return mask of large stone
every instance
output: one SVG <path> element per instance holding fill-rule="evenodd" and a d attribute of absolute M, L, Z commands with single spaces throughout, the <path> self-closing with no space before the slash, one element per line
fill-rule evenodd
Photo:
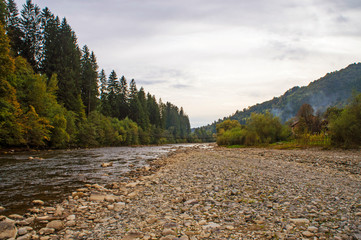
<path fill-rule="evenodd" d="M 125 203 L 123 202 L 118 202 L 114 204 L 114 211 L 120 211 L 125 207 Z"/>
<path fill-rule="evenodd" d="M 44 205 L 44 201 L 40 200 L 33 200 L 32 203 L 36 205 Z"/>
<path fill-rule="evenodd" d="M 73 220 L 66 222 L 65 226 L 70 227 L 72 227 L 76 225 L 76 222 Z"/>
<path fill-rule="evenodd" d="M 311 222 L 307 219 L 303 218 L 298 218 L 300 219 L 290 219 L 290 221 L 296 225 L 305 225 L 310 223 Z"/>
<path fill-rule="evenodd" d="M 62 221 L 58 220 L 55 220 L 50 222 L 45 226 L 48 228 L 52 228 L 56 230 L 60 230 L 64 227 L 64 223 Z"/>
<path fill-rule="evenodd" d="M 8 218 L 4 217 L 2 217 L 0 223 L 0 239 L 16 238 L 17 234 L 17 229 L 15 225 L 15 221 L 12 220 Z"/>
<path fill-rule="evenodd" d="M 104 201 L 106 196 L 107 195 L 94 193 L 90 195 L 90 199 L 88 200 L 93 201 Z"/>
<path fill-rule="evenodd" d="M 21 236 L 16 239 L 17 240 L 31 240 L 32 239 L 32 235 L 31 234 L 28 234 Z"/>
<path fill-rule="evenodd" d="M 55 229 L 51 228 L 46 228 L 48 227 L 44 228 L 41 228 L 39 231 L 40 234 L 42 235 L 46 235 L 51 234 L 55 232 Z"/>
<path fill-rule="evenodd" d="M 19 228 L 18 231 L 18 235 L 20 236 L 24 235 L 28 233 L 28 231 L 26 227 L 21 227 L 23 228 Z"/>
<path fill-rule="evenodd" d="M 221 226 L 219 224 L 212 222 L 208 223 L 207 225 L 203 226 L 203 229 L 207 230 L 212 229 L 219 229 Z"/>
<path fill-rule="evenodd" d="M 11 219 L 18 220 L 22 220 L 25 218 L 23 216 L 16 214 L 11 214 L 13 215 L 9 215 L 10 220 Z"/>

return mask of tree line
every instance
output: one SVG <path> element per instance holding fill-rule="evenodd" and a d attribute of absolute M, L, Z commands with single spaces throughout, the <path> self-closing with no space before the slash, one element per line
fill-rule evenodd
<path fill-rule="evenodd" d="M 118 77 L 114 70 L 107 76 L 104 70 L 99 70 L 95 53 L 86 45 L 80 48 L 78 44 L 76 35 L 65 18 L 61 19 L 53 14 L 47 7 L 42 10 L 30 0 L 26 1 L 20 12 L 13 0 L 0 0 L 0 143 L 0 147 L 52 147 L 56 148 L 75 147 L 134 145 L 139 144 L 158 144 L 190 141 L 190 126 L 189 119 L 184 110 L 168 102 L 157 101 L 154 95 L 145 92 L 142 86 L 139 91 L 133 78 L 129 83 L 124 76 Z"/>
<path fill-rule="evenodd" d="M 330 107 L 323 113 L 318 112 L 316 113 L 310 104 L 304 103 L 299 109 L 295 117 L 284 123 L 281 122 L 280 118 L 273 116 L 269 111 L 264 114 L 258 113 L 253 113 L 243 126 L 238 120 L 225 120 L 224 122 L 217 124 L 217 133 L 216 138 L 218 144 L 226 146 L 237 145 L 249 146 L 266 145 L 277 143 L 278 146 L 289 147 L 303 147 L 314 146 L 327 147 L 358 148 L 361 144 L 361 94 L 354 94 L 349 103 L 344 108 Z"/>

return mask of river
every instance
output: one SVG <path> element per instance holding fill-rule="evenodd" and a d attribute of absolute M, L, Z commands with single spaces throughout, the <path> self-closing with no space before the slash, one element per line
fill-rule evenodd
<path fill-rule="evenodd" d="M 0 156 L 0 205 L 6 209 L 1 214 L 7 215 L 16 213 L 21 215 L 25 213 L 27 209 L 31 207 L 31 202 L 36 199 L 44 200 L 47 205 L 52 205 L 57 202 L 60 202 L 76 189 L 84 186 L 84 184 L 104 184 L 116 181 L 126 172 L 148 165 L 150 161 L 166 155 L 179 148 L 191 147 L 197 144 L 176 144 L 172 145 L 135 147 L 113 147 L 75 150 L 64 150 L 21 152 L 3 155 Z M 100 164 L 112 162 L 112 166 L 104 168 Z"/>

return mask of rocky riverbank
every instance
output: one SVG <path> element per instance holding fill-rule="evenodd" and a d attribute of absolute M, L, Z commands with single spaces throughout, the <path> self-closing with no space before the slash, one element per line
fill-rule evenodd
<path fill-rule="evenodd" d="M 361 239 L 361 153 L 357 151 L 280 150 L 256 149 L 228 149 L 215 147 L 215 148 L 196 148 L 179 150 L 171 156 L 154 161 L 151 166 L 132 172 L 125 178 L 105 186 L 95 185 L 87 185 L 75 192 L 60 204 L 53 207 L 45 207 L 42 201 L 34 202 L 35 206 L 24 216 L 15 215 L 0 218 L 0 239 L 12 231 L 16 239 L 157 239 L 180 239 L 184 240 L 207 239 Z"/>

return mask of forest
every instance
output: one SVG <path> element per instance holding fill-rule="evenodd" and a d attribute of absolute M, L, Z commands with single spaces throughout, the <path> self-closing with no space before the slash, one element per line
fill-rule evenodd
<path fill-rule="evenodd" d="M 343 109 L 335 106 L 330 107 L 322 114 L 316 113 L 310 104 L 304 103 L 298 110 L 296 116 L 283 123 L 280 119 L 269 112 L 263 113 L 253 113 L 247 120 L 245 125 L 236 120 L 226 120 L 216 125 L 217 134 L 216 137 L 218 145 L 229 146 L 264 146 L 273 145 L 278 148 L 320 147 L 327 148 L 333 147 L 350 148 L 359 148 L 361 145 L 361 94 L 354 94 L 351 100 Z"/>
<path fill-rule="evenodd" d="M 114 70 L 108 75 L 98 67 L 95 53 L 86 45 L 82 47 L 78 45 L 76 35 L 65 18 L 61 19 L 53 14 L 48 8 L 41 9 L 30 0 L 27 0 L 20 11 L 13 0 L 0 0 L 0 148 L 19 147 L 44 148 L 61 148 L 153 144 L 174 143 L 191 141 L 190 136 L 191 132 L 189 119 L 183 109 L 176 106 L 169 102 L 164 103 L 153 95 L 145 92 L 143 88 L 138 89 L 134 79 L 128 80 L 123 76 L 118 76 Z"/>
<path fill-rule="evenodd" d="M 295 117 L 301 106 L 306 103 L 312 106 L 316 115 L 321 115 L 326 112 L 329 107 L 333 107 L 344 108 L 349 102 L 352 97 L 353 92 L 361 92 L 361 63 L 354 63 L 341 70 L 328 73 L 323 77 L 312 82 L 307 86 L 300 87 L 296 86 L 290 89 L 280 96 L 264 102 L 247 107 L 242 110 L 238 110 L 233 114 L 213 122 L 213 123 L 206 126 L 195 129 L 194 131 L 196 138 L 206 140 L 211 139 L 215 140 L 216 126 L 226 120 L 236 120 L 242 124 L 245 125 L 253 113 L 261 114 L 265 114 L 268 112 L 277 117 L 278 117 L 282 124 Z"/>

